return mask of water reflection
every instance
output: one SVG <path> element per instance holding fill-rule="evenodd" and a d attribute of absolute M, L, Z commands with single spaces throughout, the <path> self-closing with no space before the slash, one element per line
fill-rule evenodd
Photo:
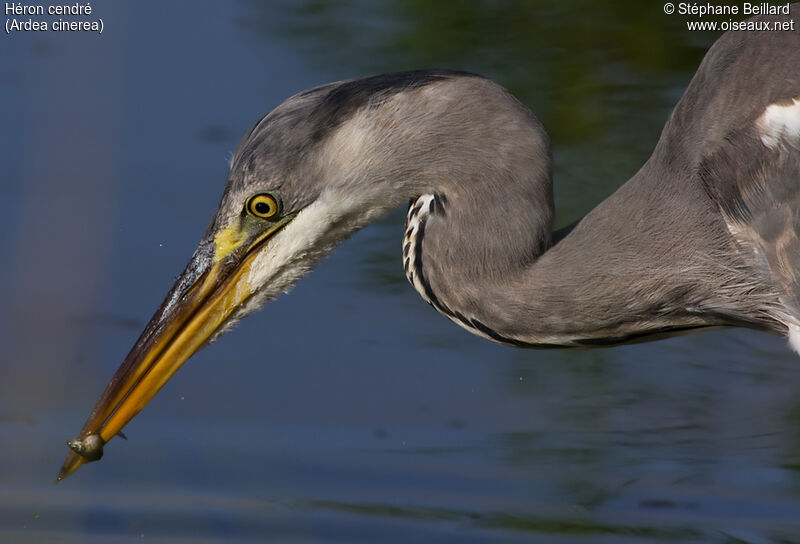
<path fill-rule="evenodd" d="M 455 327 L 421 302 L 405 280 L 400 262 L 401 210 L 358 234 L 299 285 L 190 362 L 128 429 L 130 441 L 110 444 L 106 458 L 57 488 L 51 486 L 68 437 L 75 429 L 189 255 L 212 213 L 224 179 L 228 154 L 255 119 L 292 93 L 317 83 L 374 72 L 436 66 L 480 71 L 508 87 L 537 113 L 554 139 L 558 222 L 563 225 L 583 214 L 634 172 L 647 159 L 668 114 L 714 36 L 688 33 L 658 7 L 639 2 L 260 2 L 242 0 L 230 3 L 198 2 L 194 11 L 151 1 L 107 12 L 108 41 L 7 40 L 14 54 L 1 58 L 0 117 L 11 128 L 0 147 L 2 251 L 11 265 L 0 269 L 3 364 L 0 368 L 0 439 L 12 452 L 0 470 L 0 541 L 70 541 L 481 542 L 794 542 L 800 532 L 800 367 L 779 339 L 742 331 L 705 334 L 608 350 L 573 352 L 520 351 L 487 343 Z M 60 102 L 53 102 L 53 79 L 60 81 Z"/>

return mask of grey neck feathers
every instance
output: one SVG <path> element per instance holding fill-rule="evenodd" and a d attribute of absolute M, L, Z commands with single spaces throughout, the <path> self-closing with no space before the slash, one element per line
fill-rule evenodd
<path fill-rule="evenodd" d="M 438 176 L 431 190 L 412 202 L 404 244 L 404 264 L 412 284 L 437 310 L 468 330 L 504 344 L 535 347 L 606 345 L 639 341 L 708 327 L 743 326 L 782 333 L 785 328 L 775 310 L 779 305 L 770 280 L 754 257 L 737 249 L 724 221 L 696 175 L 691 159 L 665 158 L 661 151 L 669 144 L 670 124 L 651 158 L 633 178 L 553 242 L 553 205 L 549 145 L 542 127 L 534 120 L 510 135 L 504 126 L 502 146 L 492 147 L 491 143 L 501 138 L 476 137 L 475 153 L 453 161 L 447 176 Z"/>
<path fill-rule="evenodd" d="M 502 206 L 484 184 L 472 184 L 470 191 L 451 193 L 446 189 L 436 194 L 421 196 L 410 204 L 403 250 L 405 270 L 414 288 L 437 310 L 470 331 L 500 343 L 525 347 L 574 347 L 626 343 L 683 333 L 695 329 L 732 325 L 779 331 L 782 325 L 765 311 L 760 313 L 741 306 L 746 303 L 769 306 L 774 293 L 753 293 L 753 284 L 742 283 L 741 278 L 754 275 L 755 265 L 735 256 L 721 220 L 704 207 L 709 205 L 700 188 L 687 184 L 667 184 L 649 163 L 627 184 L 580 221 L 553 246 L 550 231 L 536 220 L 536 207 L 527 199 L 509 199 Z M 679 185 L 684 196 L 697 190 L 693 198 L 672 199 L 669 192 Z M 698 229 L 714 234 L 700 239 L 691 233 Z M 545 188 L 532 186 L 535 195 Z"/>
<path fill-rule="evenodd" d="M 406 272 L 417 291 L 440 312 L 471 331 L 501 343 L 534 347 L 609 345 L 681 333 L 694 329 L 733 325 L 783 332 L 785 328 L 776 317 L 777 295 L 759 262 L 736 247 L 723 219 L 696 174 L 700 155 L 668 152 L 688 137 L 685 131 L 675 130 L 690 99 L 681 100 L 651 158 L 635 176 L 566 232 L 552 234 L 554 212 L 549 141 L 543 128 L 531 112 L 498 86 L 480 78 L 452 78 L 393 96 L 371 112 L 377 120 L 368 125 L 382 127 L 372 137 L 375 172 L 368 177 L 396 183 L 384 192 L 412 197 L 403 249 Z M 698 85 L 690 85 L 687 96 L 692 97 Z"/>

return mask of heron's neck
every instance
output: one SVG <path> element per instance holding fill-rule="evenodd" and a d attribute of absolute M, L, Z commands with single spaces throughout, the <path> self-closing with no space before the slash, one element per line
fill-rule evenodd
<path fill-rule="evenodd" d="M 711 233 L 720 226 L 696 224 L 701 218 L 713 216 L 702 209 L 707 200 L 690 184 L 679 184 L 686 209 L 670 210 L 670 195 L 658 194 L 658 181 L 647 167 L 568 231 L 556 236 L 555 245 L 547 222 L 541 223 L 526 203 L 498 209 L 493 203 L 475 213 L 475 202 L 481 202 L 481 196 L 425 195 L 411 203 L 404 245 L 405 267 L 410 280 L 426 301 L 450 319 L 477 334 L 507 344 L 535 347 L 605 345 L 635 341 L 648 337 L 680 333 L 690 329 L 738 323 L 735 314 L 737 277 L 725 278 L 724 263 L 715 269 L 715 255 L 721 251 Z M 709 234 L 708 238 L 693 236 L 698 228 Z M 702 280 L 704 289 L 694 288 Z"/>

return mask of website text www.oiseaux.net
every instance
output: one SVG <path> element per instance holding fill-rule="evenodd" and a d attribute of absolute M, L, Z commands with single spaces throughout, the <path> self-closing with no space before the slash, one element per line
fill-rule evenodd
<path fill-rule="evenodd" d="M 716 17 L 728 15 L 750 17 L 756 15 L 790 15 L 790 3 L 779 5 L 772 5 L 765 3 L 753 3 L 745 2 L 740 5 L 734 4 L 729 5 L 691 2 L 683 2 L 675 4 L 669 2 L 664 5 L 664 12 L 669 15 L 676 14 L 697 17 L 697 19 L 686 21 L 687 30 L 693 31 L 795 31 L 795 19 L 779 21 L 768 21 L 736 20 L 716 21 L 702 20 L 703 17 L 712 16 Z"/>

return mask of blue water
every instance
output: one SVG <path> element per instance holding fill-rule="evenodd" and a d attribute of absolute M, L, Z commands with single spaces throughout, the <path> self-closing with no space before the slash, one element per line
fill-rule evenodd
<path fill-rule="evenodd" d="M 0 445 L 0 542 L 686 542 L 800 542 L 800 363 L 781 339 L 737 329 L 598 351 L 526 351 L 495 345 L 461 330 L 423 303 L 404 279 L 400 257 L 402 209 L 359 233 L 326 259 L 288 295 L 278 299 L 192 359 L 126 429 L 129 439 L 110 442 L 103 461 L 88 466 L 57 486 L 52 484 L 67 450 L 63 441 L 77 433 L 92 405 L 199 241 L 221 193 L 230 154 L 252 123 L 286 97 L 315 84 L 373 72 L 436 66 L 480 71 L 508 86 L 539 114 L 554 139 L 558 222 L 565 225 L 612 192 L 646 159 L 665 120 L 714 36 L 688 33 L 656 5 L 531 3 L 491 4 L 389 2 L 376 4 L 222 2 L 166 3 L 147 1 L 92 5 L 104 22 L 103 35 L 51 32 L 4 35 L 0 59 L 0 351 Z"/>

